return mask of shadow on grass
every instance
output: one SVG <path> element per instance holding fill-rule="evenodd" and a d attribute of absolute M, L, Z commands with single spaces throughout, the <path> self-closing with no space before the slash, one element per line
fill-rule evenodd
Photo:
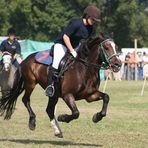
<path fill-rule="evenodd" d="M 63 146 L 81 146 L 96 147 L 103 147 L 103 145 L 92 144 L 88 143 L 78 143 L 70 141 L 53 141 L 41 140 L 37 140 L 23 139 L 0 139 L 0 142 L 12 142 L 24 144 L 49 144 Z"/>

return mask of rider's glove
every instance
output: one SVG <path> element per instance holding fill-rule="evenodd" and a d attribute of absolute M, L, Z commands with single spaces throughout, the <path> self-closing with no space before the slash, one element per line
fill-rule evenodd
<path fill-rule="evenodd" d="M 77 53 L 74 49 L 71 53 L 74 58 L 78 57 L 77 56 Z"/>

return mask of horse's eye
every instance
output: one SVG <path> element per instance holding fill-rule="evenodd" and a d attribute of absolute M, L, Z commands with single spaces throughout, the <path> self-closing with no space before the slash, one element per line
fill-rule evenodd
<path fill-rule="evenodd" d="M 110 49 L 106 47 L 105 50 L 108 51 Z"/>

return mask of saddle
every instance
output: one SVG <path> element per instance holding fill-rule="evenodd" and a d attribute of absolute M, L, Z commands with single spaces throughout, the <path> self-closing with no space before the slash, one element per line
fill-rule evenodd
<path fill-rule="evenodd" d="M 35 61 L 41 64 L 48 65 L 46 66 L 51 66 L 53 62 L 53 46 L 51 49 L 38 52 L 35 56 Z M 74 59 L 72 55 L 71 55 L 68 51 L 62 59 L 59 65 L 59 70 L 58 68 L 59 73 L 58 77 L 61 77 L 64 73 L 74 61 Z"/>

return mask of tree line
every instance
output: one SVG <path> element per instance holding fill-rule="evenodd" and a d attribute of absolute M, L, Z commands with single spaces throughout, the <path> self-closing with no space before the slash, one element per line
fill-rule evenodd
<path fill-rule="evenodd" d="M 98 25 L 96 25 L 96 35 L 100 32 L 114 32 L 114 38 L 117 44 L 121 47 L 133 47 L 134 38 L 138 39 L 138 47 L 148 47 L 148 4 L 147 0 L 0 0 L 0 35 L 2 36 L 6 35 L 8 27 L 14 27 L 16 30 L 18 36 L 22 39 L 30 39 L 42 41 L 53 41 L 59 33 L 67 24 L 72 18 L 81 17 L 84 9 L 87 5 L 91 4 L 95 4 L 100 8 L 102 13 L 101 18 L 102 22 Z"/>

